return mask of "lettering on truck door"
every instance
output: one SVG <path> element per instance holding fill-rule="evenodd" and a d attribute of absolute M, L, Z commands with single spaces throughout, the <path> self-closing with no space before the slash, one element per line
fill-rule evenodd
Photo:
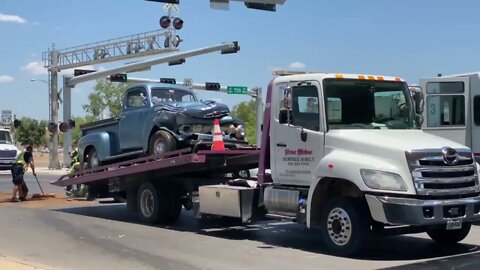
<path fill-rule="evenodd" d="M 318 82 L 312 82 L 308 82 L 296 83 L 289 88 L 280 89 L 279 99 L 271 101 L 276 103 L 274 114 L 275 119 L 273 122 L 275 130 L 274 134 L 275 160 L 275 170 L 276 182 L 284 184 L 309 185 L 313 179 L 313 175 L 318 164 L 323 155 L 324 136 L 322 120 L 323 105 L 321 101 L 320 86 Z"/>

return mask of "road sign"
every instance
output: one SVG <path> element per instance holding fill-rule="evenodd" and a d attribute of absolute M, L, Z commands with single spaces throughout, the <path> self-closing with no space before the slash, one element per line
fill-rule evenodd
<path fill-rule="evenodd" d="M 10 110 L 2 110 L 2 123 L 3 125 L 7 126 L 11 125 L 12 121 L 12 111 Z"/>
<path fill-rule="evenodd" d="M 168 3 L 163 6 L 164 11 L 168 11 L 171 8 L 176 9 L 174 10 L 178 13 L 180 9 L 179 9 L 178 5 L 174 4 L 173 4 Z"/>
<path fill-rule="evenodd" d="M 230 94 L 248 94 L 248 87 L 242 86 L 227 86 L 227 93 Z"/>
<path fill-rule="evenodd" d="M 194 79 L 184 79 L 183 85 L 186 87 L 187 87 L 191 90 L 192 90 L 193 80 Z"/>

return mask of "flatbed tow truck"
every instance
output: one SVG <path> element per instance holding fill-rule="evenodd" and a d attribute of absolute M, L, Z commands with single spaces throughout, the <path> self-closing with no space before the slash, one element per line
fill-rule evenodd
<path fill-rule="evenodd" d="M 395 77 L 364 75 L 321 73 L 300 73 L 278 72 L 280 76 L 270 81 L 267 89 L 261 147 L 219 151 L 195 151 L 188 149 L 113 164 L 92 169 L 85 169 L 72 177 L 64 176 L 51 183 L 58 186 L 85 184 L 97 190 L 100 197 L 122 197 L 127 203 L 127 209 L 137 212 L 140 219 L 146 223 L 174 223 L 179 217 L 183 205 L 186 210 L 194 210 L 197 216 L 210 215 L 240 218 L 243 222 L 254 222 L 267 216 L 291 220 L 313 229 L 318 229 L 327 247 L 335 254 L 349 256 L 362 251 L 374 235 L 389 235 L 424 232 L 440 244 L 456 244 L 468 235 L 472 222 L 480 219 L 480 190 L 477 165 L 470 149 L 457 143 L 424 132 L 418 128 L 418 117 L 423 111 L 420 101 L 412 99 L 405 81 Z M 257 179 L 227 179 L 225 173 L 258 168 Z"/>

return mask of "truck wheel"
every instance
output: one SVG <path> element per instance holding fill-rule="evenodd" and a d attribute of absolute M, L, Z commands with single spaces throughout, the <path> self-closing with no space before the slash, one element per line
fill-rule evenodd
<path fill-rule="evenodd" d="M 155 224 L 161 222 L 165 217 L 169 206 L 165 204 L 165 197 L 160 194 L 153 184 L 149 182 L 144 182 L 140 187 L 138 191 L 137 202 L 137 212 L 141 221 L 148 224 Z"/>
<path fill-rule="evenodd" d="M 149 149 L 148 153 L 151 155 L 158 155 L 163 153 L 172 151 L 176 150 L 176 144 L 175 140 L 171 134 L 166 131 L 162 130 L 159 130 L 151 136 L 149 143 Z"/>
<path fill-rule="evenodd" d="M 461 229 L 456 230 L 436 229 L 431 230 L 427 231 L 427 233 L 431 239 L 438 243 L 445 245 L 448 245 L 455 244 L 461 241 L 466 238 L 466 237 L 469 233 L 471 228 L 471 223 L 464 223 Z"/>
<path fill-rule="evenodd" d="M 87 168 L 92 169 L 100 166 L 100 162 L 98 158 L 97 152 L 95 148 L 91 148 L 88 153 L 87 158 Z"/>
<path fill-rule="evenodd" d="M 361 201 L 357 199 L 342 197 L 334 198 L 329 201 L 324 209 L 322 217 L 322 225 L 321 230 L 324 241 L 330 251 L 337 255 L 344 256 L 350 256 L 361 251 L 364 246 L 368 241 L 371 234 L 370 227 L 370 215 L 367 206 Z"/>

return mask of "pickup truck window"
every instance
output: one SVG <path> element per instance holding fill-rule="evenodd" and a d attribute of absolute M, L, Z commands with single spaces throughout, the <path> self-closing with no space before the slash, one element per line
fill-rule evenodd
<path fill-rule="evenodd" d="M 190 102 L 196 101 L 196 97 L 191 93 L 190 92 L 178 89 L 160 88 L 154 88 L 150 91 L 152 91 L 152 101 L 154 104 L 159 103 L 181 102 Z"/>
<path fill-rule="evenodd" d="M 136 90 L 133 90 L 127 93 L 127 108 L 136 107 L 142 107 L 146 105 L 147 99 L 145 90 L 140 89 Z"/>
<path fill-rule="evenodd" d="M 326 79 L 324 82 L 325 102 L 327 117 L 327 124 L 329 129 L 411 129 L 415 127 L 411 101 L 408 95 L 410 95 L 406 84 L 397 82 L 381 81 L 371 81 L 340 79 Z M 329 108 L 334 105 L 336 108 Z"/>

